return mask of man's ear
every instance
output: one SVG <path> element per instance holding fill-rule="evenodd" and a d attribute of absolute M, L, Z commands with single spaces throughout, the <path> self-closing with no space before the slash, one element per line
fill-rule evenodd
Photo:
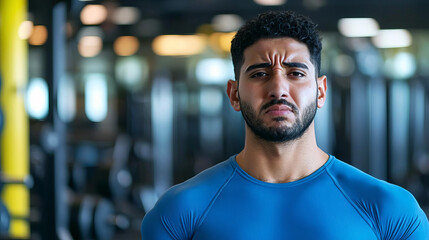
<path fill-rule="evenodd" d="M 227 94 L 229 98 L 230 102 L 232 106 L 235 111 L 240 111 L 239 97 L 238 90 L 238 81 L 234 80 L 229 80 L 227 84 Z"/>
<path fill-rule="evenodd" d="M 326 100 L 327 82 L 327 78 L 325 75 L 321 75 L 323 76 L 318 77 L 317 81 L 318 89 L 318 93 L 317 106 L 318 108 L 322 108 L 323 107 Z"/>

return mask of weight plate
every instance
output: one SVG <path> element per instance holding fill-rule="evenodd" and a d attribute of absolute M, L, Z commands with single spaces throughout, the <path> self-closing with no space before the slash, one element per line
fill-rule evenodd
<path fill-rule="evenodd" d="M 114 218 L 115 210 L 113 204 L 109 201 L 105 199 L 101 198 L 97 203 L 96 207 L 94 211 L 94 230 L 96 238 L 96 239 L 105 240 L 112 239 L 114 235 L 115 229 L 115 225 Z"/>

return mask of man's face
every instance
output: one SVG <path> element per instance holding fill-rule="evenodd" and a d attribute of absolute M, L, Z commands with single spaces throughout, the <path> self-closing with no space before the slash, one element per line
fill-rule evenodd
<path fill-rule="evenodd" d="M 236 111 L 241 111 L 247 125 L 256 136 L 268 141 L 279 142 L 285 142 L 299 138 L 306 131 L 313 121 L 317 108 L 323 105 L 326 87 L 326 77 L 322 76 L 316 80 L 315 66 L 310 62 L 310 55 L 307 46 L 291 38 L 277 38 L 273 39 L 261 39 L 249 47 L 244 52 L 244 62 L 240 71 L 240 77 L 238 87 L 236 82 L 230 81 L 227 89 L 234 89 L 233 85 L 235 84 L 237 101 L 233 102 L 234 95 L 230 95 L 231 102 Z"/>

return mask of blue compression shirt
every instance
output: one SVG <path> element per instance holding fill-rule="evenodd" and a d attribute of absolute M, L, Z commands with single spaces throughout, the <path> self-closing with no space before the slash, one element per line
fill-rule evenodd
<path fill-rule="evenodd" d="M 143 240 L 165 240 L 169 239 L 182 240 L 186 239 L 205 240 L 293 239 L 344 240 L 397 240 L 401 239 L 424 240 L 429 239 L 429 224 L 426 216 L 412 195 L 402 188 L 377 179 L 331 156 L 327 162 L 318 170 L 305 178 L 289 183 L 268 183 L 255 179 L 240 168 L 233 156 L 227 160 L 168 190 L 160 199 L 152 210 L 144 217 L 141 229 Z"/>

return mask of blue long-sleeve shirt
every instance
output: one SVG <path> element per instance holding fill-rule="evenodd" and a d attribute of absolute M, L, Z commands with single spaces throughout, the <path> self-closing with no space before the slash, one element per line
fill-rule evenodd
<path fill-rule="evenodd" d="M 168 190 L 160 199 L 155 206 L 144 218 L 141 229 L 143 240 L 183 239 L 208 240 L 274 239 L 365 240 L 397 240 L 401 239 L 424 240 L 429 239 L 429 228 L 428 219 L 412 195 L 402 188 L 377 179 L 331 156 L 323 166 L 310 175 L 297 181 L 286 183 L 268 183 L 255 179 L 240 168 L 234 156 L 227 160 Z"/>

